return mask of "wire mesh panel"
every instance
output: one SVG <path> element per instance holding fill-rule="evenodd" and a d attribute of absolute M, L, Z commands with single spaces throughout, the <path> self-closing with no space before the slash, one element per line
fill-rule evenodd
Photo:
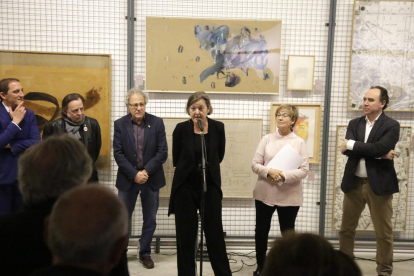
<path fill-rule="evenodd" d="M 237 1 L 180 1 L 164 0 L 150 1 L 136 0 L 135 5 L 135 76 L 143 76 L 145 82 L 145 36 L 146 24 L 144 19 L 148 16 L 195 18 L 242 19 L 257 20 L 282 20 L 282 31 L 280 61 L 280 82 L 278 95 L 239 94 L 211 94 L 214 111 L 211 118 L 256 118 L 263 119 L 263 135 L 268 134 L 270 129 L 270 106 L 271 102 L 286 103 L 311 103 L 322 104 L 322 115 L 324 111 L 324 91 L 326 60 L 328 37 L 329 0 L 291 1 L 287 0 Z M 1 0 L 0 5 L 0 50 L 11 50 L 108 54 L 112 54 L 111 130 L 115 120 L 126 114 L 124 99 L 127 89 L 127 1 L 97 1 L 71 0 L 60 2 L 49 0 Z M 321 136 L 324 131 L 329 131 L 327 204 L 325 228 L 327 237 L 337 238 L 337 232 L 331 230 L 332 220 L 333 187 L 335 163 L 336 126 L 346 124 L 352 119 L 362 115 L 357 111 L 347 111 L 348 84 L 352 28 L 353 0 L 338 1 L 336 19 L 330 124 L 329 129 L 325 129 L 321 116 Z M 225 199 L 223 201 L 223 224 L 228 236 L 253 237 L 255 224 L 254 199 Z M 317 164 L 310 164 L 311 176 L 303 180 L 304 192 L 304 204 L 299 213 L 296 225 L 298 231 L 317 232 L 319 223 L 319 209 L 321 166 Z M 315 55 L 315 69 L 314 78 L 317 84 L 312 91 L 286 91 L 287 67 L 288 55 Z M 189 94 L 179 93 L 149 93 L 151 97 L 146 111 L 160 117 L 188 117 L 184 110 Z M 167 217 L 169 199 L 161 199 L 157 220 L 157 235 L 175 235 L 174 217 Z M 414 228 L 414 200 L 409 186 L 407 214 L 407 232 L 395 233 L 395 239 L 412 239 Z M 114 188 L 117 167 L 111 152 L 111 170 L 99 172 L 100 182 Z M 394 112 L 388 114 L 405 126 L 413 126 L 412 113 Z M 142 222 L 140 202 L 138 202 L 133 219 L 133 235 L 140 235 Z M 270 235 L 275 236 L 281 235 L 275 213 Z M 373 233 L 358 233 L 359 237 L 373 237 Z M 414 162 L 411 156 L 409 171 L 413 172 Z M 409 183 L 414 181 L 411 175 Z"/>
<path fill-rule="evenodd" d="M 327 237 L 338 238 L 338 232 L 332 230 L 332 226 L 333 212 L 332 208 L 334 199 L 333 194 L 336 142 L 336 131 L 337 125 L 347 125 L 349 121 L 363 115 L 362 111 L 347 111 L 348 85 L 351 57 L 351 46 L 354 6 L 354 0 L 347 0 L 345 1 L 338 1 L 336 16 L 336 20 L 332 85 L 331 107 L 329 132 L 330 136 L 329 140 L 328 179 L 327 199 L 326 220 L 325 224 Z M 414 228 L 413 213 L 414 204 L 413 193 L 411 187 L 414 178 L 413 173 L 413 152 L 411 148 L 411 156 L 409 172 L 411 172 L 408 183 L 407 222 L 405 232 L 394 232 L 394 240 L 412 240 Z M 386 114 L 399 122 L 401 126 L 409 126 L 413 127 L 414 123 L 412 119 L 414 116 L 413 112 L 391 112 L 385 110 Z M 375 238 L 374 232 L 357 232 L 357 238 Z M 412 8 L 413 3 L 409 4 Z"/>
<path fill-rule="evenodd" d="M 313 91 L 286 91 L 286 73 L 288 55 L 315 55 L 315 80 L 319 80 L 323 84 L 325 80 L 326 55 L 328 34 L 327 24 L 329 16 L 329 1 L 248 1 L 244 0 L 235 2 L 209 1 L 136 1 L 135 8 L 136 23 L 135 28 L 135 75 L 145 77 L 145 42 L 146 16 L 193 18 L 246 19 L 255 20 L 282 20 L 282 31 L 280 61 L 280 80 L 279 95 L 233 94 L 210 94 L 214 111 L 211 118 L 263 118 L 263 135 L 268 134 L 270 129 L 270 106 L 271 102 L 292 103 L 312 103 L 323 104 L 324 96 L 324 86 L 316 86 Z M 224 230 L 228 236 L 247 237 L 253 237 L 255 225 L 255 208 L 253 199 L 225 199 L 223 201 L 223 220 Z M 303 180 L 304 192 L 304 204 L 299 212 L 295 227 L 300 231 L 318 232 L 319 212 L 320 175 L 321 167 L 317 164 L 310 164 L 310 171 L 315 174 L 314 179 L 307 178 Z M 184 110 L 189 94 L 177 93 L 158 93 L 152 92 L 150 96 L 150 100 L 147 111 L 160 117 L 188 117 Z M 168 199 L 161 199 L 157 220 L 157 226 L 156 235 L 175 235 L 175 230 L 173 216 L 167 218 Z M 142 225 L 142 217 L 139 202 L 135 210 L 133 231 L 136 235 L 140 233 Z M 275 237 L 280 235 L 278 220 L 275 213 L 270 235 Z"/>
<path fill-rule="evenodd" d="M 127 75 L 126 57 L 127 53 L 127 23 L 125 18 L 127 11 L 127 3 L 123 1 L 94 1 L 72 0 L 64 1 L 42 0 L 17 0 L 1 0 L 0 5 L 0 12 L 4 15 L 0 16 L 0 49 L 5 50 L 37 51 L 50 52 L 78 53 L 111 54 L 112 68 L 111 110 L 102 110 L 102 112 L 111 112 L 111 142 L 113 135 L 113 121 L 125 113 L 124 97 L 127 87 L 126 83 Z M 113 188 L 117 169 L 111 149 L 111 169 L 106 171 L 99 171 L 99 182 Z M 82 91 L 72 91 L 78 93 Z"/>

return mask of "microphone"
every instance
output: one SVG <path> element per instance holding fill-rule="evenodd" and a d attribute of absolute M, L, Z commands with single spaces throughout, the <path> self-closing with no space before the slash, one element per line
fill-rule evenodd
<path fill-rule="evenodd" d="M 203 125 L 202 120 L 198 120 L 197 123 L 201 131 L 201 133 L 204 129 Z"/>

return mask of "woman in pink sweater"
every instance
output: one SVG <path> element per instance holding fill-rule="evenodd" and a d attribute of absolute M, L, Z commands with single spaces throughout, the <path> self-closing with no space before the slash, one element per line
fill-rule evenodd
<path fill-rule="evenodd" d="M 257 268 L 253 275 L 260 275 L 265 263 L 269 231 L 271 226 L 271 221 L 274 211 L 277 210 L 280 228 L 283 237 L 285 231 L 294 229 L 296 217 L 300 207 L 303 203 L 303 194 L 301 180 L 307 176 L 309 169 L 309 164 L 305 141 L 293 132 L 293 128 L 299 117 L 298 108 L 292 105 L 284 104 L 279 107 L 276 111 L 276 115 L 277 130 L 273 133 L 264 136 L 257 148 L 252 163 L 252 171 L 258 175 L 258 179 L 253 194 L 255 200 L 256 212 L 256 223 L 255 236 Z M 303 159 L 303 163 L 299 168 L 288 171 L 282 171 L 266 167 L 266 166 L 279 151 L 288 144 L 294 148 Z"/>

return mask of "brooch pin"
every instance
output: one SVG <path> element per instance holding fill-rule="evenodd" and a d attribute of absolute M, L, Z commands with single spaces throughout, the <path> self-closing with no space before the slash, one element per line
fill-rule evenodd
<path fill-rule="evenodd" d="M 88 131 L 88 129 L 85 125 L 83 130 L 86 131 L 84 132 Z"/>
<path fill-rule="evenodd" d="M 148 125 L 148 128 L 150 128 L 150 125 Z"/>

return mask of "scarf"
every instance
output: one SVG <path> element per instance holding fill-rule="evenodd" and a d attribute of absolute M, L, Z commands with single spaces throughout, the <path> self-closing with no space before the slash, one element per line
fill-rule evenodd
<path fill-rule="evenodd" d="M 70 121 L 67 117 L 63 117 L 63 120 L 66 122 L 65 127 L 66 132 L 70 135 L 69 136 L 78 140 L 82 139 L 79 131 L 80 127 L 84 124 L 85 120 L 85 116 L 83 116 L 83 119 L 79 122 L 74 122 Z"/>

